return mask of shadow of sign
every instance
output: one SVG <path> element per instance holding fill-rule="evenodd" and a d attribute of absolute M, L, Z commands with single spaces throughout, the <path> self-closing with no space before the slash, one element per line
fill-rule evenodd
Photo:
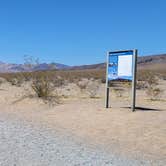
<path fill-rule="evenodd" d="M 158 111 L 156 112 L 160 111 L 164 111 L 165 110 L 151 108 L 143 107 L 135 107 L 135 110 L 138 111 Z M 131 107 L 122 107 L 124 108 L 131 109 Z"/>

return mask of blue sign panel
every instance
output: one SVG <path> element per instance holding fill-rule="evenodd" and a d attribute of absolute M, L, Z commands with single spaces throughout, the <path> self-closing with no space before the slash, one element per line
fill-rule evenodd
<path fill-rule="evenodd" d="M 132 80 L 133 76 L 132 70 L 133 66 L 133 51 L 124 51 L 122 52 L 109 52 L 108 63 L 108 80 Z"/>

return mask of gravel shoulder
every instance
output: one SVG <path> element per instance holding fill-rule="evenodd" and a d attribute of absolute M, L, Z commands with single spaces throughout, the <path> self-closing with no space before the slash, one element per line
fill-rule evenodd
<path fill-rule="evenodd" d="M 112 153 L 107 153 L 102 150 L 96 149 L 98 148 L 93 148 L 89 146 L 80 140 L 76 139 L 72 135 L 62 134 L 62 132 L 53 130 L 47 127 L 41 126 L 36 126 L 32 123 L 20 120 L 20 119 L 10 117 L 10 115 L 5 113 L 0 113 L 0 166 L 12 166 L 10 165 L 18 166 L 56 166 L 64 166 L 68 165 L 74 166 L 78 165 L 82 166 L 103 166 L 107 165 L 111 166 L 114 165 L 116 166 L 151 165 L 151 161 L 132 160 L 130 159 L 119 157 Z M 156 163 L 156 165 L 162 165 L 162 163 Z"/>

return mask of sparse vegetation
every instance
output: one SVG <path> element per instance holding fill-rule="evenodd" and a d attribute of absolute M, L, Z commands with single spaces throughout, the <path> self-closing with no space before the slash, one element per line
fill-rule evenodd
<path fill-rule="evenodd" d="M 46 77 L 40 77 L 35 79 L 34 79 L 32 83 L 32 88 L 39 98 L 41 97 L 42 98 L 46 98 L 50 96 L 51 96 L 52 90 L 53 90 L 51 85 L 49 81 Z"/>
<path fill-rule="evenodd" d="M 82 79 L 76 83 L 77 85 L 80 89 L 82 91 L 86 89 L 88 84 L 89 80 L 84 78 L 85 79 Z"/>
<path fill-rule="evenodd" d="M 12 73 L 8 73 L 2 74 L 1 72 L 0 76 L 9 82 L 13 85 L 17 86 L 21 86 L 21 84 L 28 81 L 28 82 L 32 83 L 33 88 L 34 87 L 34 83 L 36 84 L 38 92 L 38 97 L 46 95 L 47 97 L 46 87 L 47 89 L 49 85 L 45 83 L 39 83 L 40 81 L 39 77 L 40 78 L 47 78 L 46 82 L 47 81 L 55 91 L 56 88 L 66 85 L 69 83 L 74 83 L 79 87 L 82 92 L 87 92 L 91 98 L 96 96 L 98 89 L 98 85 L 96 86 L 89 85 L 90 80 L 93 79 L 93 84 L 97 79 L 97 81 L 101 81 L 101 83 L 105 83 L 105 70 L 103 69 L 88 69 L 84 70 L 61 70 L 39 71 L 32 72 Z M 155 98 L 154 97 L 150 91 L 155 90 L 154 94 L 158 93 L 157 92 L 156 88 L 160 88 L 158 86 L 158 79 L 159 74 L 153 73 L 147 70 L 140 70 L 138 71 L 137 80 L 137 89 L 144 90 L 145 90 L 146 94 L 151 98 Z M 119 88 L 123 86 L 120 84 L 112 81 L 108 83 L 111 87 L 115 88 L 115 93 L 117 97 L 121 97 L 123 95 L 123 91 L 122 90 L 117 88 Z M 124 88 L 128 87 L 127 88 L 131 86 L 131 82 L 124 82 L 123 80 L 123 84 Z M 161 95 L 156 95 L 158 99 L 159 99 Z M 45 90 L 44 90 L 40 87 L 45 86 Z"/>
<path fill-rule="evenodd" d="M 151 86 L 150 85 L 146 91 L 146 94 L 151 97 L 149 98 L 152 100 L 156 100 L 160 99 L 162 93 L 161 89 L 156 87 Z"/>
<path fill-rule="evenodd" d="M 36 77 L 32 82 L 32 88 L 35 93 L 38 96 L 36 97 L 42 98 L 45 102 L 54 103 L 59 103 L 59 100 L 60 98 L 56 92 L 53 86 L 52 82 L 50 82 L 50 80 L 48 78 L 44 76 L 39 76 L 41 77 Z"/>
<path fill-rule="evenodd" d="M 6 82 L 6 79 L 2 77 L 0 77 L 0 85 Z"/>
<path fill-rule="evenodd" d="M 96 98 L 99 90 L 100 85 L 99 82 L 100 81 L 90 80 L 87 86 L 87 90 L 89 94 L 90 98 Z"/>
<path fill-rule="evenodd" d="M 147 88 L 147 84 L 146 81 L 137 81 L 137 83 L 136 87 L 138 90 L 145 89 Z"/>
<path fill-rule="evenodd" d="M 114 94 L 115 92 L 116 97 L 122 97 L 124 92 L 124 89 L 122 88 L 114 87 L 113 90 Z"/>
<path fill-rule="evenodd" d="M 137 83 L 137 88 L 141 89 L 145 89 L 146 94 L 150 97 L 151 100 L 156 100 L 160 98 L 162 93 L 161 89 L 158 87 L 157 87 L 159 80 L 159 78 L 153 73 L 148 71 L 144 71 L 144 73 L 142 70 L 141 75 L 140 77 L 139 75 L 139 81 Z"/>

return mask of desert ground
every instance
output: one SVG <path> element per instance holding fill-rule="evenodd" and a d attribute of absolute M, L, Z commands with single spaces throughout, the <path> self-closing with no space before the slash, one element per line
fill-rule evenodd
<path fill-rule="evenodd" d="M 131 100 L 131 91 L 130 86 L 124 88 L 122 93 L 115 88 L 110 88 L 110 108 L 105 109 L 105 84 L 94 80 L 90 80 L 92 84 L 96 82 L 98 86 L 97 92 L 94 97 L 90 91 L 84 87 L 79 87 L 79 83 L 69 83 L 56 88 L 56 93 L 59 97 L 59 102 L 52 105 L 52 101 L 44 102 L 44 100 L 35 96 L 28 81 L 19 86 L 14 85 L 4 80 L 0 86 L 0 165 L 4 166 L 13 165 L 35 165 L 33 166 L 42 165 L 101 165 L 149 165 L 162 166 L 166 165 L 166 80 L 160 80 L 159 85 L 163 95 L 158 99 L 150 100 L 144 89 L 138 89 L 136 104 L 137 108 L 135 112 L 131 112 L 130 108 Z"/>

